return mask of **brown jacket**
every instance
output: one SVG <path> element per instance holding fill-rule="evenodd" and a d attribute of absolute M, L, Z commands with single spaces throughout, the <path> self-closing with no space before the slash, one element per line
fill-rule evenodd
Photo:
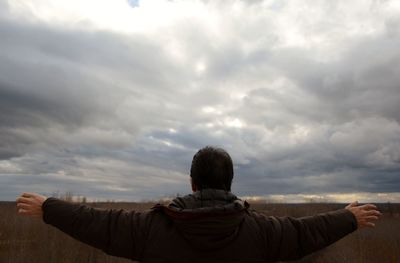
<path fill-rule="evenodd" d="M 70 203 L 53 198 L 48 198 L 43 205 L 43 220 L 79 240 L 100 249 L 109 254 L 143 262 L 269 262 L 298 259 L 312 252 L 327 246 L 357 229 L 357 223 L 353 214 L 347 210 L 343 209 L 310 217 L 299 218 L 266 216 L 251 210 L 246 202 L 242 201 L 230 192 L 212 189 L 207 189 L 173 200 L 169 206 L 156 205 L 151 211 L 142 212 L 119 210 L 104 210 L 92 208 L 84 205 Z"/>

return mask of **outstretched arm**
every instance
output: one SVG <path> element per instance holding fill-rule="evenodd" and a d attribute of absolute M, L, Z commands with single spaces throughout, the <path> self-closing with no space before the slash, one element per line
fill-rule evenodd
<path fill-rule="evenodd" d="M 297 218 L 288 217 L 278 218 L 273 218 L 272 222 L 275 236 L 274 242 L 278 244 L 277 249 L 272 257 L 276 260 L 290 260 L 300 258 L 308 254 L 323 248 L 337 241 L 358 228 L 363 227 L 372 227 L 376 226 L 370 221 L 378 219 L 381 214 L 374 205 L 370 204 L 359 206 L 355 202 L 342 209 L 309 217 Z"/>
<path fill-rule="evenodd" d="M 124 210 L 98 209 L 79 204 L 72 203 L 53 198 L 49 198 L 33 193 L 25 193 L 17 199 L 18 214 L 44 218 L 44 222 L 52 225 L 73 237 L 83 242 L 100 249 L 109 254 L 132 259 L 138 259 L 142 251 L 144 240 L 146 234 L 145 219 L 145 214 L 134 212 L 128 212 Z"/>

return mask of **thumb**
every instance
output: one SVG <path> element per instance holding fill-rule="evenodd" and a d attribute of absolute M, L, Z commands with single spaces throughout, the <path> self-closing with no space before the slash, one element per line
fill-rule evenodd
<path fill-rule="evenodd" d="M 358 201 L 355 201 L 351 203 L 347 206 L 345 207 L 347 208 L 354 207 L 358 205 Z"/>

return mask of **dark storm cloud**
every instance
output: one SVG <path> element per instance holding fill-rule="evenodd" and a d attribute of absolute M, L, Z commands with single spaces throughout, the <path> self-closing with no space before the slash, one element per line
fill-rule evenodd
<path fill-rule="evenodd" d="M 125 126 L 118 123 L 117 110 L 126 95 L 133 96 L 140 100 L 141 90 L 159 87 L 161 81 L 167 91 L 168 85 L 163 68 L 168 68 L 158 50 L 141 38 L 128 40 L 110 33 L 62 30 L 47 26 L 26 24 L 13 20 L 1 19 L 0 32 L 3 40 L 0 44 L 0 103 L 1 132 L 0 157 L 6 159 L 24 154 L 30 146 L 36 144 L 37 139 L 46 139 L 51 144 L 51 137 L 66 135 L 82 128 L 99 125 L 99 122 L 112 126 Z M 47 133 L 48 138 L 36 138 L 35 133 Z M 131 132 L 135 132 L 136 126 L 125 127 Z M 130 91 L 127 83 L 138 88 Z M 149 77 L 153 73 L 158 77 Z M 132 114 L 139 114 L 140 109 Z"/>
<path fill-rule="evenodd" d="M 386 118 L 399 120 L 399 103 L 400 99 L 399 86 L 400 56 L 395 47 L 400 44 L 400 37 L 393 38 L 383 34 L 372 38 L 358 40 L 342 59 L 333 63 L 321 63 L 309 60 L 311 54 L 303 53 L 298 50 L 284 50 L 274 58 L 276 67 L 280 70 L 304 91 L 317 98 L 323 108 L 318 114 L 321 114 L 319 121 L 325 119 L 339 121 L 346 121 L 359 118 L 364 118 L 377 115 Z M 296 65 L 291 62 L 296 59 Z"/>
<path fill-rule="evenodd" d="M 399 120 L 400 104 L 400 59 L 398 51 L 395 47 L 399 45 L 399 38 L 384 33 L 356 40 L 350 49 L 340 59 L 333 62 L 323 62 L 312 60 L 313 54 L 299 48 L 278 50 L 268 57 L 265 77 L 266 81 L 248 92 L 242 101 L 243 105 L 234 110 L 231 114 L 257 126 L 261 132 L 254 131 L 254 140 L 247 142 L 248 146 L 253 146 L 258 155 L 247 164 L 238 167 L 238 180 L 245 190 L 243 194 L 253 191 L 260 195 L 264 192 L 273 193 L 297 193 L 318 191 L 325 192 L 345 192 L 356 191 L 379 192 L 395 192 L 400 186 L 398 178 L 400 134 Z M 286 141 L 298 124 L 303 125 L 312 132 L 300 141 L 292 144 Z M 271 67 L 275 78 L 285 78 L 284 85 L 276 85 L 273 80 L 268 83 Z M 263 139 L 266 132 L 275 135 Z M 256 186 L 264 183 L 263 189 Z M 246 65 L 242 63 L 241 67 L 246 70 Z M 247 68 L 251 68 L 252 63 L 248 63 Z M 283 136 L 285 141 L 279 141 Z"/>
<path fill-rule="evenodd" d="M 181 80 L 170 77 L 176 70 L 157 45 L 142 36 L 133 36 L 127 37 L 100 31 L 62 29 L 42 24 L 31 24 L 4 17 L 0 26 L 0 32 L 4 40 L 0 44 L 0 137 L 0 158 L 4 160 L 0 166 L 3 186 L 8 185 L 12 194 L 5 194 L 2 198 L 11 198 L 29 185 L 43 192 L 68 191 L 94 198 L 113 199 L 130 199 L 155 198 L 176 193 L 188 179 L 175 179 L 181 175 L 167 168 L 176 170 L 176 166 L 164 166 L 161 159 L 162 152 L 156 150 L 161 147 L 156 144 L 155 151 L 147 149 L 141 153 L 142 146 L 132 147 L 137 135 L 144 129 L 152 125 L 161 125 L 169 119 L 162 120 L 165 116 L 156 116 L 165 111 L 166 104 L 163 97 L 173 96 L 170 91 Z M 160 160 L 158 165 L 142 156 Z M 161 186 L 169 186 L 165 192 L 161 191 Z M 16 178 L 13 184 L 10 178 Z M 14 174 L 25 175 L 19 177 Z M 108 197 L 114 194 L 114 198 Z"/>

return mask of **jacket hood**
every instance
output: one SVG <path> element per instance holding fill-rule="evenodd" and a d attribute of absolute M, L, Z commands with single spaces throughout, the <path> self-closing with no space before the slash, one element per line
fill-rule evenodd
<path fill-rule="evenodd" d="M 243 220 L 248 207 L 248 203 L 244 202 L 228 191 L 213 189 L 205 189 L 188 195 L 174 199 L 168 206 L 157 205 L 156 208 L 162 209 L 165 214 L 173 221 L 177 229 L 189 244 L 199 250 L 211 250 L 223 247 L 235 239 L 239 231 L 240 225 Z"/>

